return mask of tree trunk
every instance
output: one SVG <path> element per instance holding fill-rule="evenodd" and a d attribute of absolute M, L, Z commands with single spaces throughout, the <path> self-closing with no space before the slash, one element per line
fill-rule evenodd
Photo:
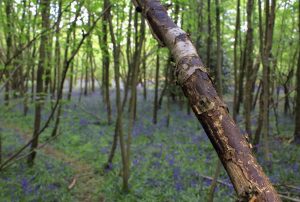
<path fill-rule="evenodd" d="M 236 121 L 237 114 L 238 112 L 237 108 L 238 104 L 238 55 L 237 51 L 238 47 L 238 41 L 240 30 L 240 0 L 237 0 L 237 9 L 236 7 L 237 12 L 235 29 L 235 33 L 234 38 L 235 38 L 234 45 L 234 93 L 233 110 L 233 119 Z"/>
<path fill-rule="evenodd" d="M 169 52 L 168 61 L 167 59 L 167 64 L 165 66 L 165 77 L 164 86 L 159 97 L 158 104 L 158 109 L 162 109 L 161 108 L 163 102 L 163 98 L 167 92 L 168 87 L 169 83 L 168 82 L 169 72 L 169 68 L 171 64 L 171 56 Z"/>
<path fill-rule="evenodd" d="M 65 48 L 64 53 L 63 68 L 63 72 L 59 72 L 59 74 L 62 73 L 62 75 L 58 77 L 61 80 L 58 80 L 57 89 L 57 94 L 58 110 L 57 110 L 55 122 L 51 135 L 53 137 L 57 136 L 57 132 L 59 131 L 59 127 L 61 116 L 62 107 L 62 103 L 60 103 L 60 101 L 63 97 L 63 89 L 64 83 L 69 66 L 71 65 L 71 75 L 73 74 L 74 63 L 73 62 L 76 52 L 81 45 L 80 42 L 78 46 L 75 45 L 75 44 L 76 22 L 80 14 L 80 12 L 82 4 L 80 4 L 76 11 L 75 17 L 73 21 L 71 21 L 71 25 L 67 32 L 66 39 L 66 44 L 71 44 L 70 43 L 71 39 L 71 34 L 73 31 L 73 45 L 70 58 L 69 57 L 69 50 L 70 46 L 68 45 Z M 70 81 L 70 83 L 68 95 L 68 99 L 71 99 L 72 87 L 72 81 Z M 70 80 L 74 79 L 71 77 Z"/>
<path fill-rule="evenodd" d="M 132 61 L 131 60 L 132 56 L 131 51 L 131 32 L 132 24 L 131 26 L 132 16 L 132 7 L 130 7 L 129 14 L 128 26 L 127 30 L 127 39 L 126 52 L 127 60 L 128 70 L 126 80 L 124 93 L 124 97 L 122 103 L 122 108 L 123 110 L 125 106 L 127 101 L 128 93 L 129 89 L 129 85 L 131 78 L 131 69 L 132 71 L 131 65 Z"/>
<path fill-rule="evenodd" d="M 262 58 L 263 64 L 263 81 L 262 85 L 263 97 L 262 95 L 263 101 L 263 105 L 262 124 L 262 133 L 264 141 L 264 154 L 265 160 L 269 162 L 269 148 L 268 144 L 269 128 L 269 111 L 270 83 L 269 85 L 270 77 L 270 62 L 272 46 L 273 36 L 273 32 L 275 21 L 275 14 L 276 0 L 271 0 L 271 6 L 269 0 L 266 0 L 265 3 L 266 26 L 264 38 L 264 46 Z"/>
<path fill-rule="evenodd" d="M 119 137 L 120 143 L 122 160 L 123 168 L 123 173 L 127 173 L 127 168 L 129 167 L 125 164 L 127 163 L 126 158 L 125 142 L 124 140 L 122 126 L 122 113 L 121 98 L 121 94 L 119 76 L 119 61 L 120 47 L 116 45 L 116 41 L 114 40 L 113 39 L 114 49 L 114 65 L 115 71 L 116 91 L 116 95 L 117 115 L 117 119 L 116 126 L 117 136 Z M 128 182 L 126 176 L 123 176 L 123 190 L 128 191 L 129 187 Z M 111 34 L 113 36 L 114 36 L 112 24 L 111 19 L 109 19 Z"/>
<path fill-rule="evenodd" d="M 88 69 L 89 66 L 88 63 L 89 65 L 88 60 L 88 54 L 87 56 L 86 60 L 85 64 L 86 62 L 85 67 L 85 81 L 84 92 L 84 96 L 87 96 L 88 92 L 88 82 L 89 84 Z"/>
<path fill-rule="evenodd" d="M 257 128 L 255 134 L 254 143 L 253 141 L 254 147 L 254 152 L 257 152 L 260 140 L 261 133 L 263 121 L 263 115 L 264 111 L 263 102 L 263 87 L 261 87 L 261 90 L 259 102 L 259 114 Z M 264 46 L 263 42 L 264 34 L 263 29 L 262 10 L 261 0 L 258 0 L 258 6 L 259 24 L 259 47 L 261 58 L 263 58 L 263 46 Z M 260 81 L 260 85 L 263 86 L 263 81 Z"/>
<path fill-rule="evenodd" d="M 244 58 L 245 64 L 246 72 L 245 76 L 246 80 L 244 92 L 244 107 L 245 127 L 246 131 L 250 138 L 250 140 L 252 139 L 251 120 L 251 111 L 253 95 L 252 94 L 252 84 L 253 64 L 253 46 L 254 48 L 253 38 L 252 16 L 254 5 L 254 0 L 248 0 L 247 3 L 247 27 L 246 42 L 244 55 L 245 59 Z"/>
<path fill-rule="evenodd" d="M 4 3 L 6 3 L 5 9 L 6 15 L 6 22 L 7 20 L 6 29 L 6 43 L 7 47 L 6 58 L 10 58 L 11 57 L 11 53 L 13 49 L 12 43 L 13 45 L 12 37 L 13 33 L 12 18 L 13 2 L 12 2 L 9 0 L 8 0 Z M 10 95 L 10 83 L 11 83 L 9 79 L 8 81 L 5 84 L 4 103 L 7 107 L 9 105 Z M 6 65 L 5 64 L 4 73 L 8 79 L 10 78 L 9 72 L 10 66 Z"/>
<path fill-rule="evenodd" d="M 221 34 L 220 17 L 220 9 L 219 0 L 215 0 L 216 12 L 216 25 L 217 43 L 217 63 L 215 75 L 216 75 L 216 86 L 218 94 L 221 95 L 223 94 L 222 85 L 222 77 L 221 79 L 222 71 L 222 56 L 221 39 Z"/>
<path fill-rule="evenodd" d="M 207 27 L 208 25 L 208 34 L 207 39 L 206 56 L 206 66 L 207 68 L 211 68 L 210 63 L 210 58 L 212 42 L 211 35 L 211 1 L 209 0 L 207 0 L 207 5 L 208 23 Z"/>
<path fill-rule="evenodd" d="M 295 116 L 295 123 L 294 138 L 294 142 L 298 144 L 300 144 L 300 51 L 298 51 L 298 62 L 297 66 L 296 83 L 297 81 L 296 85 L 297 85 L 296 96 L 295 103 L 296 101 Z M 300 4 L 298 4 L 298 29 L 300 29 Z M 299 33 L 299 38 L 300 36 L 300 31 Z"/>
<path fill-rule="evenodd" d="M 73 88 L 73 86 L 74 78 L 73 80 L 74 74 L 74 62 L 72 62 L 70 70 L 70 71 L 69 86 L 67 99 L 70 100 L 71 100 Z"/>
<path fill-rule="evenodd" d="M 74 61 L 72 61 L 70 69 L 70 73 L 69 84 L 68 94 L 67 99 L 70 100 L 71 100 L 74 82 Z M 77 49 L 76 48 L 76 30 L 74 25 L 73 34 L 73 50 Z M 65 60 L 67 59 L 67 57 L 65 57 Z M 65 62 L 64 60 L 64 64 L 65 64 L 66 60 Z M 67 54 L 68 54 L 69 53 L 64 53 Z M 65 55 L 67 56 L 69 55 Z"/>
<path fill-rule="evenodd" d="M 237 114 L 239 114 L 240 110 L 240 105 L 243 103 L 244 99 L 243 101 L 244 93 L 244 79 L 245 75 L 244 62 L 244 55 L 245 51 L 241 51 L 240 63 L 239 68 L 240 69 L 239 74 L 238 92 L 238 94 L 237 109 L 236 107 L 237 111 Z"/>
<path fill-rule="evenodd" d="M 144 46 L 143 55 L 142 67 L 143 71 L 143 97 L 146 102 L 147 99 L 147 75 L 146 60 L 146 46 Z"/>
<path fill-rule="evenodd" d="M 198 19 L 197 20 L 197 28 L 198 32 L 203 32 L 204 28 L 203 27 L 203 13 L 204 1 L 199 1 L 197 4 Z M 200 49 L 202 46 L 203 41 L 202 41 L 203 39 L 202 38 L 203 36 L 199 34 L 197 37 L 196 42 L 196 48 L 199 54 L 200 54 Z"/>
<path fill-rule="evenodd" d="M 159 71 L 160 63 L 159 48 L 158 48 L 157 52 L 156 61 L 156 65 L 155 82 L 155 90 L 153 110 L 153 123 L 155 124 L 157 123 L 157 119 L 158 103 L 158 94 L 159 78 Z"/>
<path fill-rule="evenodd" d="M 116 97 L 117 113 L 117 117 L 114 140 L 115 140 L 119 137 L 122 161 L 123 169 L 122 168 L 123 173 L 128 173 L 127 168 L 128 168 L 126 158 L 126 152 L 125 143 L 123 135 L 123 131 L 122 114 L 123 113 L 122 106 L 121 96 L 120 81 L 120 65 L 119 61 L 120 55 L 120 44 L 117 42 L 113 28 L 112 19 L 109 9 L 108 14 L 109 29 L 111 34 L 111 38 L 113 46 L 114 67 L 115 75 L 114 73 L 116 85 Z M 129 189 L 128 179 L 123 174 L 123 190 L 127 192 Z M 114 141 L 112 146 L 116 145 L 116 141 L 115 143 Z M 115 150 L 114 150 L 110 152 L 114 154 Z M 108 5 L 111 5 L 110 4 L 109 0 L 106 1 L 108 1 Z"/>
<path fill-rule="evenodd" d="M 259 81 L 258 87 L 256 91 L 256 96 L 255 94 L 254 99 L 252 105 L 252 110 L 254 111 L 256 107 L 257 99 L 258 101 L 259 94 L 261 90 L 261 84 L 262 86 L 261 81 Z"/>
<path fill-rule="evenodd" d="M 61 55 L 60 36 L 60 25 L 62 14 L 61 16 L 62 10 L 62 0 L 59 0 L 58 5 L 59 3 L 57 25 L 56 24 L 55 36 L 56 39 L 55 44 L 55 60 L 54 75 L 53 88 L 52 97 L 54 97 L 55 91 L 58 92 L 59 90 L 59 85 L 61 78 Z"/>
<path fill-rule="evenodd" d="M 34 127 L 33 140 L 30 149 L 31 153 L 28 157 L 28 161 L 29 166 L 33 166 L 36 153 L 35 149 L 37 148 L 38 144 L 39 133 L 41 121 L 41 116 L 43 97 L 43 80 L 44 68 L 46 64 L 47 50 L 46 50 L 48 42 L 48 36 L 42 34 L 41 39 L 39 51 L 39 62 L 37 72 L 36 96 L 35 103 L 35 114 Z M 50 5 L 50 1 L 46 0 L 41 0 L 40 5 L 42 9 L 41 11 L 42 19 L 42 26 L 43 30 L 46 30 L 49 26 Z"/>
<path fill-rule="evenodd" d="M 2 130 L 0 127 L 0 166 L 2 163 Z"/>
<path fill-rule="evenodd" d="M 171 51 L 176 62 L 176 73 L 180 84 L 185 94 L 188 98 L 194 112 L 200 122 L 205 130 L 220 158 L 235 188 L 240 200 L 247 201 L 281 201 L 275 190 L 252 154 L 250 145 L 240 131 L 228 113 L 226 105 L 218 96 L 209 76 L 187 34 L 172 22 L 163 6 L 158 1 L 150 0 L 139 0 L 134 2 L 138 9 L 136 10 L 142 10 L 143 14 L 148 21 L 149 25 L 154 31 L 155 38 L 159 40 L 161 44 L 165 44 Z"/>
<path fill-rule="evenodd" d="M 220 9 L 219 0 L 215 0 L 216 12 L 216 20 L 217 40 L 217 58 L 216 77 L 216 88 L 217 92 L 221 99 L 222 99 L 223 92 L 222 77 L 221 78 L 222 72 L 222 57 L 221 42 L 221 38 L 220 15 Z M 220 174 L 222 165 L 219 159 L 217 161 L 216 168 L 215 172 L 214 177 L 211 184 L 208 196 L 208 202 L 213 202 L 214 195 L 215 189 L 217 185 L 217 180 Z"/>
<path fill-rule="evenodd" d="M 111 105 L 109 87 L 109 79 L 110 73 L 109 75 L 110 59 L 109 55 L 108 38 L 108 32 L 107 28 L 108 20 L 108 14 L 107 12 L 104 16 L 102 23 L 102 34 L 100 47 L 102 52 L 102 66 L 104 74 L 104 78 L 103 80 L 104 84 L 101 84 L 105 86 L 104 87 L 103 89 L 104 93 L 103 95 L 105 100 L 107 113 L 107 118 L 108 124 L 111 124 Z M 107 7 L 109 2 L 106 0 L 104 2 L 104 9 Z"/>
<path fill-rule="evenodd" d="M 288 115 L 291 111 L 289 98 L 290 88 L 290 82 L 293 77 L 294 73 L 294 66 L 295 62 L 292 62 L 292 66 L 293 67 L 289 68 L 289 71 L 287 75 L 286 80 L 283 85 L 284 89 L 284 111 L 285 115 Z M 294 58 L 296 58 L 297 51 L 297 49 L 295 53 L 292 61 L 294 61 Z"/>

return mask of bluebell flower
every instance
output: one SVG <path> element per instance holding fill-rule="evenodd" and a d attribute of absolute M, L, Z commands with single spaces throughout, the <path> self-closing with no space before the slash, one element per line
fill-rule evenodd
<path fill-rule="evenodd" d="M 58 188 L 57 184 L 49 184 L 48 187 L 49 190 L 53 190 Z"/>
<path fill-rule="evenodd" d="M 210 186 L 211 184 L 211 180 L 209 180 L 205 178 L 204 177 L 203 182 L 205 186 Z"/>
<path fill-rule="evenodd" d="M 174 169 L 173 167 L 173 176 L 174 180 L 180 180 L 180 168 L 179 167 L 175 167 Z"/>
<path fill-rule="evenodd" d="M 47 170 L 50 171 L 53 169 L 53 165 L 51 163 L 47 162 L 45 164 Z"/>
<path fill-rule="evenodd" d="M 170 166 L 173 166 L 175 162 L 174 159 L 175 158 L 170 158 L 172 159 L 168 159 L 170 160 L 168 161 Z"/>
<path fill-rule="evenodd" d="M 161 167 L 161 163 L 158 161 L 156 161 L 152 163 L 152 166 L 156 169 L 160 168 Z"/>
<path fill-rule="evenodd" d="M 139 160 L 138 159 L 134 159 L 133 161 L 133 165 L 136 166 L 139 164 Z"/>
<path fill-rule="evenodd" d="M 198 183 L 197 184 L 197 179 L 196 181 L 193 177 L 193 179 L 191 179 L 190 184 L 192 187 L 196 187 Z"/>
<path fill-rule="evenodd" d="M 206 157 L 205 163 L 209 163 L 211 160 L 211 155 L 209 153 Z"/>
<path fill-rule="evenodd" d="M 102 131 L 103 130 L 99 131 L 99 135 L 101 136 L 105 133 Z"/>
<path fill-rule="evenodd" d="M 22 188 L 23 192 L 27 193 L 29 188 L 29 183 L 27 179 L 26 178 L 22 178 L 21 183 Z"/>
<path fill-rule="evenodd" d="M 299 164 L 298 163 L 294 163 L 292 168 L 295 173 L 299 172 Z"/>
<path fill-rule="evenodd" d="M 160 186 L 160 182 L 157 180 L 152 178 L 148 178 L 146 181 L 146 184 L 152 187 L 156 187 Z"/>
<path fill-rule="evenodd" d="M 160 152 L 153 152 L 153 154 L 152 155 L 157 158 L 161 158 L 162 154 L 162 150 L 158 151 Z"/>
<path fill-rule="evenodd" d="M 108 153 L 109 149 L 106 147 L 102 147 L 101 149 L 100 147 L 100 152 L 104 154 Z"/>
<path fill-rule="evenodd" d="M 182 191 L 183 190 L 183 186 L 182 183 L 178 182 L 175 182 L 175 187 L 176 191 Z"/>
<path fill-rule="evenodd" d="M 37 194 L 38 194 L 39 188 L 40 190 L 40 185 L 39 184 L 35 186 L 34 189 L 34 193 Z"/>
<path fill-rule="evenodd" d="M 81 126 L 85 126 L 88 125 L 89 122 L 85 119 L 80 119 L 79 125 Z"/>

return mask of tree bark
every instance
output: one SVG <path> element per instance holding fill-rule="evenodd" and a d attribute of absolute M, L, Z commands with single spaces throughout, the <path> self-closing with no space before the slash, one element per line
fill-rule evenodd
<path fill-rule="evenodd" d="M 144 46 L 143 51 L 143 59 L 142 63 L 143 77 L 143 97 L 146 102 L 147 99 L 147 79 L 146 74 L 147 76 L 146 60 L 146 46 Z"/>
<path fill-rule="evenodd" d="M 131 43 L 131 38 L 132 20 L 132 13 L 133 15 L 132 7 L 130 7 L 129 13 L 129 17 L 127 31 L 127 39 L 126 52 L 126 56 L 128 68 L 128 70 L 125 83 L 124 96 L 122 103 L 122 110 L 123 110 L 126 104 L 128 95 L 129 88 L 129 84 L 131 79 L 131 74 L 132 68 L 130 68 L 132 64 Z"/>
<path fill-rule="evenodd" d="M 66 39 L 66 44 L 70 44 L 71 38 L 71 33 L 73 32 L 73 47 L 72 53 L 76 50 L 75 38 L 76 28 L 76 22 L 80 14 L 80 11 L 81 7 L 79 7 L 76 11 L 75 17 L 73 21 L 71 21 L 71 27 L 68 29 Z M 53 137 L 57 136 L 59 130 L 59 126 L 61 117 L 62 107 L 62 103 L 59 103 L 59 104 L 56 115 L 55 122 L 51 135 Z M 65 50 L 64 51 L 64 56 L 63 65 L 64 71 L 70 64 L 71 66 L 71 76 L 73 73 L 72 68 L 75 68 L 73 67 L 74 63 L 73 62 L 74 56 L 72 60 L 68 61 L 69 50 L 70 46 L 66 46 Z M 57 100 L 61 100 L 62 98 L 62 94 L 61 89 L 63 89 L 64 78 L 63 77 L 59 76 L 58 78 L 61 79 L 63 78 L 63 80 L 58 80 L 57 89 Z M 71 99 L 72 87 L 72 77 L 70 77 L 70 83 L 69 88 L 68 97 L 69 101 Z M 57 73 L 61 74 L 60 68 L 59 66 L 59 72 Z"/>
<path fill-rule="evenodd" d="M 70 71 L 69 86 L 67 98 L 69 100 L 71 100 L 73 89 L 74 77 L 73 79 L 74 75 L 74 59 L 73 59 L 71 64 Z M 73 43 L 73 50 L 77 49 L 76 48 L 76 29 L 74 24 L 73 29 L 73 39 L 72 37 Z M 64 63 L 62 64 L 65 64 L 65 60 Z M 67 59 L 66 57 L 64 58 Z M 69 35 L 68 37 L 70 37 Z M 69 53 L 65 53 L 67 54 Z M 65 55 L 67 56 L 69 55 Z"/>
<path fill-rule="evenodd" d="M 47 93 L 51 84 L 51 66 L 50 66 L 52 55 L 51 45 L 52 41 L 52 33 L 48 33 L 44 35 L 45 39 L 44 44 L 45 42 L 45 49 L 44 74 L 44 78 L 43 78 L 45 86 L 44 87 L 44 92 Z M 43 21 L 45 24 L 43 27 L 44 30 L 50 30 L 50 8 L 49 9 L 49 13 L 45 14 L 42 13 L 42 19 L 43 17 L 43 15 L 48 15 L 47 18 L 43 19 Z M 50 2 L 51 2 L 51 0 L 47 0 Z M 50 7 L 50 5 L 48 6 Z M 47 3 L 48 5 L 48 2 Z M 42 8 L 43 10 L 43 7 Z M 45 19 L 45 22 L 44 21 Z"/>
<path fill-rule="evenodd" d="M 104 91 L 103 97 L 104 95 L 105 99 L 105 100 L 107 112 L 107 118 L 108 124 L 111 124 L 111 105 L 109 87 L 109 75 L 110 59 L 109 55 L 108 38 L 108 31 L 107 27 L 108 21 L 108 13 L 106 13 L 103 18 L 102 27 L 102 34 L 100 47 L 102 52 L 102 66 L 104 74 L 104 78 L 103 80 L 104 84 L 101 85 L 104 85 L 103 91 Z M 108 5 L 108 1 L 106 0 L 104 0 L 104 10 Z"/>
<path fill-rule="evenodd" d="M 216 22 L 217 42 L 217 58 L 216 77 L 216 88 L 217 92 L 221 99 L 222 99 L 223 92 L 222 77 L 222 59 L 221 40 L 221 36 L 220 17 L 220 5 L 219 0 L 215 0 L 216 12 Z M 222 165 L 219 159 L 217 161 L 216 168 L 215 172 L 214 177 L 211 184 L 208 196 L 208 202 L 213 202 L 215 190 L 217 185 L 217 180 L 220 174 Z"/>
<path fill-rule="evenodd" d="M 122 161 L 123 168 L 122 169 L 123 173 L 128 173 L 129 171 L 125 170 L 128 168 L 127 163 L 125 142 L 123 134 L 123 130 L 122 115 L 123 113 L 121 96 L 120 81 L 120 61 L 119 63 L 120 55 L 120 45 L 116 38 L 115 33 L 113 28 L 112 17 L 110 13 L 110 8 L 108 11 L 108 16 L 109 28 L 113 47 L 114 67 L 115 74 L 114 74 L 116 85 L 116 99 L 117 113 L 117 117 L 115 129 L 114 140 L 117 140 L 119 137 L 120 146 Z M 123 174 L 123 189 L 126 193 L 129 189 L 128 179 Z M 116 143 L 118 142 L 113 142 L 111 153 L 113 158 L 113 156 L 116 148 Z M 111 163 L 112 159 L 112 158 L 108 160 L 108 163 Z M 108 5 L 111 5 L 110 4 L 109 0 L 106 1 L 108 1 Z"/>
<path fill-rule="evenodd" d="M 237 12 L 235 29 L 235 33 L 234 50 L 234 93 L 233 110 L 233 118 L 236 122 L 236 117 L 238 112 L 237 108 L 238 104 L 238 51 L 237 53 L 238 45 L 238 41 L 240 30 L 240 0 L 237 0 L 237 9 L 236 7 Z"/>
<path fill-rule="evenodd" d="M 298 144 L 300 144 L 300 51 L 298 51 L 298 62 L 297 67 L 296 82 L 297 88 L 296 93 L 296 97 L 295 102 L 296 100 L 295 118 L 295 125 L 294 138 L 294 142 Z M 300 30 L 300 4 L 298 4 L 298 29 Z M 300 36 L 300 31 L 299 32 L 299 38 Z"/>
<path fill-rule="evenodd" d="M 55 97 L 55 91 L 58 92 L 59 90 L 59 85 L 61 78 L 61 54 L 60 35 L 60 24 L 62 16 L 61 14 L 62 12 L 62 0 L 59 0 L 58 5 L 58 17 L 55 30 L 55 39 L 56 37 L 55 44 L 55 59 L 54 76 L 52 97 Z"/>
<path fill-rule="evenodd" d="M 0 166 L 2 163 L 2 130 L 0 127 Z"/>
<path fill-rule="evenodd" d="M 212 68 L 210 66 L 210 61 L 211 47 L 212 43 L 211 34 L 211 1 L 209 0 L 207 0 L 207 5 L 208 23 L 207 27 L 208 25 L 208 31 L 207 41 L 206 60 L 206 65 L 208 68 Z"/>
<path fill-rule="evenodd" d="M 263 100 L 262 127 L 262 133 L 264 141 L 264 157 L 266 161 L 269 161 L 269 148 L 268 144 L 269 128 L 269 116 L 270 86 L 270 62 L 272 46 L 273 36 L 273 32 L 275 21 L 275 14 L 276 0 L 271 0 L 271 6 L 269 0 L 265 0 L 265 15 L 266 21 L 265 25 L 264 46 L 262 55 L 263 71 L 262 96 Z"/>
<path fill-rule="evenodd" d="M 253 40 L 252 16 L 254 4 L 254 0 L 248 0 L 247 3 L 247 25 L 246 42 L 244 55 L 245 59 L 244 58 L 245 63 L 246 71 L 245 77 L 246 75 L 246 80 L 244 92 L 244 107 L 245 127 L 246 131 L 250 138 L 250 140 L 252 139 L 251 120 L 251 111 L 253 95 L 252 94 L 252 84 L 253 64 L 253 49 L 254 45 Z"/>
<path fill-rule="evenodd" d="M 88 69 L 89 65 L 88 60 L 88 54 L 86 57 L 86 61 L 85 64 L 86 62 L 85 67 L 85 80 L 84 84 L 85 82 L 84 89 L 84 96 L 87 96 L 88 94 L 88 82 L 89 84 Z"/>
<path fill-rule="evenodd" d="M 253 145 L 254 143 L 254 152 L 257 152 L 258 150 L 258 146 L 261 138 L 260 137 L 262 128 L 263 120 L 263 110 L 264 112 L 263 103 L 263 88 L 262 87 L 259 100 L 259 114 L 257 128 L 256 130 Z M 264 34 L 263 29 L 262 10 L 261 0 L 258 0 L 258 6 L 259 24 L 259 47 L 261 58 L 263 58 L 263 42 Z M 263 85 L 263 81 L 261 81 L 260 83 L 261 87 Z"/>
<path fill-rule="evenodd" d="M 157 123 L 157 119 L 158 103 L 158 94 L 159 78 L 159 73 L 160 63 L 159 48 L 157 50 L 156 61 L 156 65 L 155 82 L 155 94 L 154 98 L 153 115 L 153 124 L 156 124 Z"/>
<path fill-rule="evenodd" d="M 219 156 L 234 186 L 240 200 L 245 201 L 281 201 L 275 190 L 252 154 L 250 145 L 240 131 L 228 113 L 225 103 L 219 98 L 210 78 L 199 57 L 187 34 L 176 25 L 169 17 L 165 9 L 158 1 L 150 0 L 138 0 L 134 2 L 137 10 L 141 10 L 149 25 L 152 29 L 155 38 L 170 49 L 176 62 L 176 72 L 177 78 L 185 94 L 188 98 L 194 112 L 206 132 Z"/>
<path fill-rule="evenodd" d="M 219 0 L 215 0 L 216 12 L 216 25 L 217 43 L 217 64 L 215 73 L 216 77 L 216 86 L 218 94 L 221 95 L 223 94 L 222 85 L 222 77 L 221 79 L 222 71 L 222 56 L 221 39 L 221 34 L 220 17 L 220 7 Z M 209 69 L 209 66 L 208 67 Z"/>
<path fill-rule="evenodd" d="M 13 45 L 12 33 L 13 29 L 12 22 L 12 13 L 13 7 L 12 9 L 13 3 L 9 0 L 8 0 L 4 3 L 6 3 L 5 9 L 6 15 L 6 21 L 7 19 L 6 27 L 7 31 L 6 36 L 6 40 L 7 48 L 6 57 L 9 58 L 11 57 L 11 53 L 13 48 L 12 43 Z M 4 104 L 8 106 L 9 105 L 10 95 L 10 81 L 7 81 L 5 85 L 4 102 Z M 10 77 L 9 72 L 9 66 L 7 65 L 5 65 L 4 74 L 8 78 Z"/>
<path fill-rule="evenodd" d="M 290 81 L 292 80 L 294 73 L 294 66 L 291 67 L 293 68 L 290 68 L 288 73 L 286 77 L 286 79 L 283 85 L 284 91 L 284 114 L 287 115 L 289 114 L 291 110 L 290 105 L 289 97 L 290 87 Z M 294 55 L 298 54 L 297 53 L 297 49 L 295 53 Z M 291 60 L 294 61 L 294 60 L 295 59 Z"/>
<path fill-rule="evenodd" d="M 35 105 L 35 116 L 34 125 L 33 142 L 32 140 L 30 151 L 32 152 L 28 157 L 28 161 L 29 166 L 33 166 L 36 153 L 35 149 L 37 148 L 41 121 L 42 102 L 43 100 L 43 82 L 44 68 L 46 64 L 47 50 L 46 50 L 48 42 L 47 43 L 48 37 L 49 36 L 43 35 L 42 34 L 41 41 L 39 51 L 39 62 L 37 72 L 36 96 Z M 41 0 L 40 4 L 42 9 L 41 11 L 42 19 L 42 26 L 43 30 L 44 30 L 48 28 L 50 11 L 50 1 L 46 0 Z"/>
<path fill-rule="evenodd" d="M 116 86 L 116 95 L 117 115 L 116 128 L 117 136 L 119 139 L 120 143 L 122 160 L 123 168 L 123 173 L 127 173 L 126 156 L 125 143 L 123 135 L 122 116 L 121 96 L 120 83 L 119 79 L 120 77 L 119 66 L 119 62 L 120 48 L 115 39 L 114 40 L 114 35 L 111 17 L 109 17 L 109 25 L 111 33 L 113 43 L 114 61 L 115 76 Z M 128 191 L 129 187 L 128 182 L 126 176 L 123 176 L 123 190 Z"/>

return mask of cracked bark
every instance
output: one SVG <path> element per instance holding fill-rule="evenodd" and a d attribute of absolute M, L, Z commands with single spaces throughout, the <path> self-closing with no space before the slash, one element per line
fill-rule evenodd
<path fill-rule="evenodd" d="M 137 8 L 136 10 L 141 11 L 144 16 L 147 20 L 153 34 L 158 41 L 170 49 L 176 62 L 176 75 L 185 95 L 189 100 L 191 106 L 196 116 L 206 132 L 214 147 L 235 188 L 240 201 L 281 201 L 275 190 L 252 154 L 251 150 L 251 146 L 241 134 L 239 129 L 233 120 L 229 115 L 228 110 L 224 102 L 219 98 L 208 73 L 190 40 L 187 34 L 176 25 L 169 17 L 164 7 L 157 0 L 137 0 L 133 2 Z"/>

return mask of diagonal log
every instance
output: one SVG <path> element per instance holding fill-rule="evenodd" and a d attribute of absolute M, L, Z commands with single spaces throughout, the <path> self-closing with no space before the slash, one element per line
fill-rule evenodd
<path fill-rule="evenodd" d="M 136 7 L 136 11 L 140 12 L 147 20 L 152 33 L 159 43 L 169 48 L 176 62 L 176 73 L 177 79 L 182 88 L 185 95 L 189 100 L 191 106 L 196 116 L 206 132 L 226 170 L 236 191 L 240 201 L 265 201 L 272 202 L 281 201 L 278 195 L 267 177 L 251 152 L 251 146 L 246 139 L 241 133 L 237 125 L 229 115 L 228 110 L 222 99 L 218 96 L 213 84 L 195 48 L 189 38 L 186 32 L 179 28 L 169 17 L 165 9 L 158 0 L 134 0 L 133 2 Z"/>

